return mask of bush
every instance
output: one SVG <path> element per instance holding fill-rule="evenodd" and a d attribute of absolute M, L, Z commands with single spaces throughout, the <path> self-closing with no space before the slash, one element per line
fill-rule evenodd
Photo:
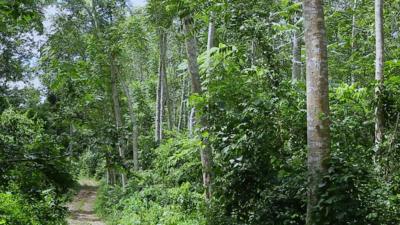
<path fill-rule="evenodd" d="M 57 224 L 62 224 L 66 214 L 66 210 L 63 206 L 67 200 L 69 188 L 73 186 L 74 182 L 68 170 L 70 164 L 67 161 L 62 148 L 55 142 L 55 138 L 51 135 L 45 132 L 43 120 L 28 117 L 28 114 L 23 114 L 12 109 L 8 109 L 1 114 L 0 119 L 0 224 L 47 225 Z"/>
<path fill-rule="evenodd" d="M 204 199 L 201 186 L 201 166 L 199 160 L 199 141 L 190 139 L 183 135 L 167 141 L 154 151 L 156 156 L 153 162 L 152 170 L 136 172 L 130 180 L 125 192 L 118 186 L 110 186 L 103 184 L 99 191 L 96 206 L 97 212 L 104 217 L 112 224 L 119 225 L 129 225 L 133 224 L 150 225 L 158 224 L 167 225 L 201 225 L 206 224 Z"/>
<path fill-rule="evenodd" d="M 0 193 L 0 224 L 13 225 L 58 225 L 65 224 L 64 218 L 66 214 L 66 208 L 62 207 L 56 195 L 50 190 L 48 190 L 41 193 L 41 200 L 30 201 L 25 198 L 19 194 L 4 193 Z"/>

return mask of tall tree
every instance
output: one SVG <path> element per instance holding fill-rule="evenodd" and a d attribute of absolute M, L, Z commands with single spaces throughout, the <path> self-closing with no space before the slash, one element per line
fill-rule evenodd
<path fill-rule="evenodd" d="M 210 13 L 209 22 L 208 32 L 207 47 L 207 74 L 210 75 L 211 71 L 211 48 L 213 48 L 215 44 L 215 17 L 214 12 L 212 12 Z"/>
<path fill-rule="evenodd" d="M 185 35 L 185 42 L 187 54 L 188 62 L 188 69 L 191 76 L 192 86 L 192 94 L 202 95 L 202 87 L 200 79 L 199 66 L 197 60 L 197 43 L 193 28 L 193 19 L 190 15 L 183 18 L 183 28 Z M 203 184 L 205 188 L 205 194 L 206 200 L 210 200 L 212 196 L 212 155 L 211 150 L 207 143 L 203 143 L 206 145 L 201 150 L 201 158 L 203 174 Z M 207 129 L 207 121 L 205 116 L 198 116 L 198 123 L 202 126 L 202 130 Z M 195 110 L 193 107 L 193 113 Z M 203 139 L 205 142 L 207 141 Z"/>
<path fill-rule="evenodd" d="M 356 44 L 355 46 L 356 40 L 355 41 L 356 35 L 356 14 L 357 4 L 357 0 L 354 0 L 353 6 L 352 19 L 352 25 L 351 42 L 351 53 L 354 58 L 354 54 L 356 50 Z M 352 66 L 351 75 L 351 83 L 355 83 L 356 80 L 354 72 L 354 66 Z"/>
<path fill-rule="evenodd" d="M 329 110 L 328 75 L 327 46 L 327 41 L 322 0 L 304 0 L 303 3 L 305 30 L 305 37 L 307 60 L 307 122 L 308 166 L 309 185 L 308 190 L 308 198 L 306 222 L 307 225 L 317 225 L 317 213 L 315 209 L 321 197 L 320 186 L 321 181 L 328 168 L 328 161 L 330 157 L 330 145 Z"/>
<path fill-rule="evenodd" d="M 294 82 L 298 81 L 301 77 L 301 40 L 299 36 L 299 32 L 296 30 L 293 31 L 292 42 L 292 81 Z"/>
<path fill-rule="evenodd" d="M 125 156 L 125 150 L 123 144 L 123 140 L 121 132 L 122 125 L 121 110 L 119 101 L 118 80 L 118 71 L 116 63 L 116 57 L 114 52 L 111 52 L 110 57 L 110 69 L 111 81 L 112 99 L 114 111 L 115 121 L 117 136 L 117 146 L 119 154 L 119 155 L 124 162 Z M 126 175 L 123 171 L 121 174 L 121 179 L 122 187 L 125 188 L 127 181 Z"/>
<path fill-rule="evenodd" d="M 129 113 L 132 126 L 132 133 L 131 137 L 132 141 L 132 152 L 134 168 L 137 172 L 139 169 L 139 158 L 138 139 L 138 135 L 139 135 L 137 122 L 136 113 L 135 115 L 133 104 L 134 104 L 134 100 L 126 81 L 121 83 L 124 91 L 127 98 L 128 108 Z"/>
<path fill-rule="evenodd" d="M 375 0 L 375 26 L 376 46 L 376 50 L 375 73 L 375 77 L 377 84 L 375 91 L 375 95 L 377 102 L 375 110 L 375 143 L 379 149 L 381 143 L 383 139 L 384 133 L 384 117 L 382 93 L 383 92 L 384 76 L 383 70 L 384 66 L 384 45 L 383 22 L 383 0 Z"/>
<path fill-rule="evenodd" d="M 163 28 L 159 28 L 159 64 L 157 92 L 156 107 L 155 131 L 155 139 L 156 143 L 160 143 L 162 139 L 162 129 L 163 131 L 162 125 L 164 114 L 165 97 L 166 93 L 167 93 L 165 89 L 166 83 L 166 45 L 167 43 L 166 34 Z"/>

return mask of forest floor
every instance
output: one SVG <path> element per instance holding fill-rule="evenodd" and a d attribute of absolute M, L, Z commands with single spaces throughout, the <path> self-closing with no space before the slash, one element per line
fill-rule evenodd
<path fill-rule="evenodd" d="M 72 202 L 68 206 L 68 210 L 69 208 L 70 215 L 68 219 L 68 225 L 105 225 L 95 213 L 94 208 L 96 197 L 98 185 L 96 181 L 91 180 L 87 179 L 83 179 L 79 181 L 80 186 L 78 194 L 74 198 Z"/>

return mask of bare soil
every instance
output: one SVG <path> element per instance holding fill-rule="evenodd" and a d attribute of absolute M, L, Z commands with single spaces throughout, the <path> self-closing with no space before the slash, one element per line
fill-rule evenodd
<path fill-rule="evenodd" d="M 69 211 L 70 215 L 68 219 L 68 225 L 105 225 L 95 213 L 94 208 L 97 191 L 98 185 L 95 181 L 91 180 L 82 180 L 78 183 L 80 183 L 80 189 L 78 193 L 74 198 L 74 199 L 68 206 Z"/>

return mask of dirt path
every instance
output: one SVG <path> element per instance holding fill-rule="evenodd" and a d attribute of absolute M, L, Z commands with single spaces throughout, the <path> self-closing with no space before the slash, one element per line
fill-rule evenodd
<path fill-rule="evenodd" d="M 68 225 L 105 225 L 97 216 L 94 211 L 94 207 L 96 196 L 98 186 L 96 182 L 91 180 L 83 180 L 79 182 L 81 187 L 79 192 L 74 199 L 68 206 L 70 214 L 68 221 Z"/>

